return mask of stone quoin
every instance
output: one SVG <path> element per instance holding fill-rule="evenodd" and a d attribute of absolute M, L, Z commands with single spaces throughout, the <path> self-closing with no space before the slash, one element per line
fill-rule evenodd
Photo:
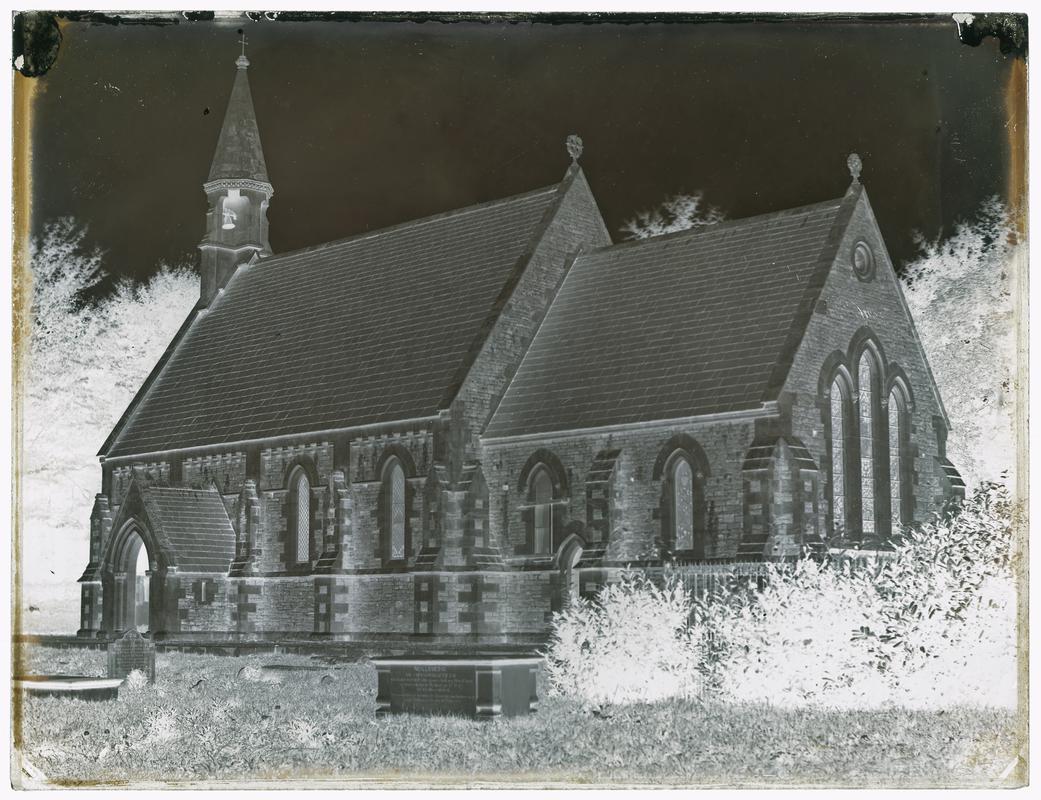
<path fill-rule="evenodd" d="M 756 575 L 762 562 L 832 545 L 881 548 L 896 524 L 919 521 L 965 487 L 945 453 L 948 420 L 861 179 L 862 160 L 851 155 L 846 193 L 816 204 L 637 241 L 612 243 L 581 165 L 582 141 L 574 135 L 565 144 L 570 163 L 558 184 L 296 251 L 276 254 L 269 243 L 267 210 L 276 193 L 266 167 L 244 53 L 240 57 L 205 191 L 209 206 L 200 252 L 200 299 L 100 450 L 102 481 L 90 520 L 89 562 L 81 579 L 81 637 L 115 637 L 134 627 L 143 589 L 135 570 L 142 546 L 147 554 L 148 629 L 152 638 L 371 640 L 389 643 L 529 646 L 546 641 L 553 613 L 617 577 L 625 566 L 654 571 L 673 562 L 694 586 L 707 586 L 727 575 Z"/>

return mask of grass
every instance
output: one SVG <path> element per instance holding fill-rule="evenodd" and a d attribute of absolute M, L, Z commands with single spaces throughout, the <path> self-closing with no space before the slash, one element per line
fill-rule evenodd
<path fill-rule="evenodd" d="M 680 702 L 628 707 L 593 714 L 569 699 L 543 696 L 538 713 L 532 717 L 481 723 L 457 718 L 406 715 L 374 718 L 375 671 L 366 663 L 289 673 L 282 684 L 259 681 L 258 670 L 239 670 L 271 663 L 315 663 L 303 656 L 222 657 L 159 653 L 156 685 L 137 689 L 122 687 L 118 701 L 95 703 L 57 698 L 28 698 L 21 704 L 19 725 L 23 785 L 187 784 L 204 781 L 285 784 L 312 781 L 454 784 L 494 782 L 596 784 L 931 786 L 993 786 L 1018 753 L 1015 716 L 1007 711 L 958 708 L 932 713 L 892 710 L 852 714 L 825 710 L 782 710 L 763 705 L 727 705 L 709 702 Z M 24 654 L 24 669 L 39 673 L 104 674 L 104 652 L 38 648 Z"/>

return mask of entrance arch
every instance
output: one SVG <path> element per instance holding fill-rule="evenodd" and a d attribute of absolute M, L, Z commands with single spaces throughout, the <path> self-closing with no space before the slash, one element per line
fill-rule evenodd
<path fill-rule="evenodd" d="M 139 536 L 140 543 L 136 559 L 134 559 L 133 582 L 134 606 L 133 623 L 135 628 L 142 633 L 146 632 L 150 629 L 149 618 L 149 590 L 151 571 L 151 565 L 147 550 Z"/>
<path fill-rule="evenodd" d="M 558 565 L 561 575 L 561 593 L 562 605 L 565 609 L 576 603 L 580 597 L 580 573 L 578 565 L 582 558 L 584 541 L 578 534 L 573 533 L 562 543 L 558 557 Z"/>
<path fill-rule="evenodd" d="M 159 628 L 162 594 L 161 567 L 147 527 L 135 519 L 130 519 L 119 531 L 113 539 L 103 566 L 103 628 L 107 631 L 120 634 L 133 629 L 143 632 L 156 632 Z"/>

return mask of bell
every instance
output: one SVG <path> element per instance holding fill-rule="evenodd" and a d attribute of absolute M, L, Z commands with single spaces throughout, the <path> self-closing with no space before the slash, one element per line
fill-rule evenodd
<path fill-rule="evenodd" d="M 237 215 L 233 210 L 225 208 L 223 211 L 223 223 L 222 228 L 225 230 L 230 230 L 235 228 L 235 222 Z"/>

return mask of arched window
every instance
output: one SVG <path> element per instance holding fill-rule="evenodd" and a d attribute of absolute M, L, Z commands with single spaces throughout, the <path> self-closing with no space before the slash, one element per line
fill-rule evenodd
<path fill-rule="evenodd" d="M 889 444 L 891 517 L 894 532 L 899 525 L 909 522 L 910 490 L 909 470 L 906 464 L 907 454 L 907 443 L 909 438 L 908 421 L 908 404 L 905 394 L 898 383 L 891 390 L 888 402 L 888 422 Z"/>
<path fill-rule="evenodd" d="M 548 469 L 541 464 L 533 473 L 532 482 L 533 516 L 533 553 L 547 553 L 551 551 L 553 530 L 553 485 Z"/>
<path fill-rule="evenodd" d="M 878 531 L 876 507 L 877 499 L 875 482 L 877 473 L 876 464 L 877 453 L 875 440 L 876 424 L 876 406 L 878 402 L 876 361 L 870 350 L 865 350 L 861 355 L 858 370 L 859 441 L 860 447 L 861 511 L 861 531 L 863 540 L 873 539 Z"/>
<path fill-rule="evenodd" d="M 672 474 L 673 482 L 673 545 L 675 550 L 681 551 L 694 549 L 694 496 L 693 473 L 690 463 L 685 457 L 675 458 Z"/>
<path fill-rule="evenodd" d="M 848 451 L 846 444 L 850 433 L 851 423 L 847 410 L 849 406 L 846 383 L 841 376 L 836 376 L 831 385 L 830 394 L 830 483 L 833 535 L 848 535 L 848 474 L 847 465 Z"/>
<path fill-rule="evenodd" d="M 389 560 L 403 560 L 405 556 L 406 498 L 406 488 L 404 471 L 399 461 L 395 459 L 390 463 L 386 476 L 389 486 L 389 498 L 387 519 L 389 530 Z"/>
<path fill-rule="evenodd" d="M 310 561 L 311 505 L 310 483 L 306 473 L 303 469 L 297 469 L 292 481 L 291 486 L 295 508 L 295 514 L 291 541 L 293 545 L 292 551 L 296 564 Z"/>

